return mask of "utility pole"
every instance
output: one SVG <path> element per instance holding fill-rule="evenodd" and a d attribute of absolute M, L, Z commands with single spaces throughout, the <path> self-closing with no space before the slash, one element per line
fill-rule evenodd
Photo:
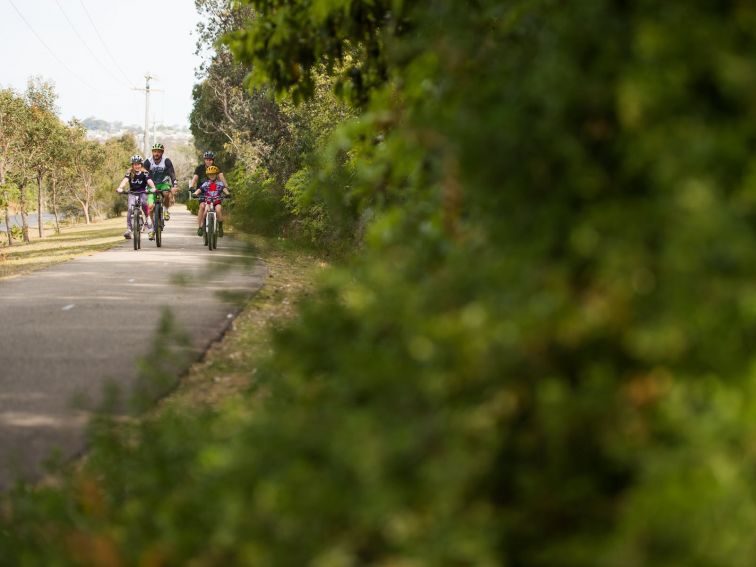
<path fill-rule="evenodd" d="M 145 113 L 143 137 L 143 155 L 145 159 L 148 154 L 148 144 L 149 122 L 149 110 L 150 92 L 158 92 L 160 89 L 150 89 L 150 80 L 158 80 L 157 77 L 153 76 L 148 72 L 145 76 L 146 81 L 146 85 L 144 89 L 138 88 L 134 88 L 133 90 L 145 91 Z"/>

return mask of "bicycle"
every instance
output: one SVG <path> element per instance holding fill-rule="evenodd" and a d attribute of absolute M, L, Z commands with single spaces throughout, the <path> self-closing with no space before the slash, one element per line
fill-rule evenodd
<path fill-rule="evenodd" d="M 133 239 L 134 250 L 139 250 L 141 247 L 141 233 L 142 229 L 146 224 L 146 217 L 144 213 L 142 199 L 147 194 L 141 193 L 134 193 L 135 197 L 135 201 L 129 208 L 128 214 L 131 219 L 131 223 Z M 125 192 L 123 194 L 128 196 L 131 193 Z"/>
<path fill-rule="evenodd" d="M 162 231 L 164 228 L 165 223 L 164 219 L 163 200 L 162 192 L 158 190 L 155 193 L 155 202 L 152 213 L 153 228 L 154 232 L 154 237 L 157 247 L 162 247 Z"/>
<path fill-rule="evenodd" d="M 206 199 L 205 228 L 204 234 L 205 236 L 205 243 L 210 251 L 217 249 L 218 230 L 215 204 L 212 199 Z"/>

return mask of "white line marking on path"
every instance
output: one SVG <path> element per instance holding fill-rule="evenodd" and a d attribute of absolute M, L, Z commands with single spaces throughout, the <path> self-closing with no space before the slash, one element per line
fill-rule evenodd
<path fill-rule="evenodd" d="M 61 309 L 64 311 L 67 311 L 73 309 L 75 306 L 75 304 L 70 304 L 65 306 Z"/>

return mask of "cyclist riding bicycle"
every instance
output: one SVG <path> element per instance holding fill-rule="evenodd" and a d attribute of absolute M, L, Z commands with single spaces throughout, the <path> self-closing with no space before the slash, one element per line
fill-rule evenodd
<path fill-rule="evenodd" d="M 152 160 L 145 160 L 144 168 L 150 172 L 150 176 L 156 183 L 156 187 L 162 193 L 163 197 L 164 220 L 170 220 L 169 208 L 173 201 L 173 196 L 176 193 L 178 185 L 173 164 L 170 159 L 164 157 L 164 145 L 160 143 L 155 143 L 152 147 Z M 148 198 L 149 210 L 149 215 L 151 216 L 155 201 L 155 196 L 151 194 Z M 154 235 L 150 235 L 151 240 Z"/>
<path fill-rule="evenodd" d="M 200 199 L 200 204 L 211 204 L 215 206 L 218 223 L 218 236 L 223 238 L 222 204 L 223 196 L 231 196 L 225 183 L 219 179 L 220 172 L 218 166 L 210 165 L 207 169 L 208 180 L 203 183 L 193 194 Z M 204 233 L 204 224 L 207 208 L 207 206 L 203 207 L 198 215 L 200 222 L 200 226 L 197 234 L 201 237 Z"/>
<path fill-rule="evenodd" d="M 218 168 L 217 175 L 221 182 L 228 188 L 228 184 L 223 174 L 215 163 L 215 154 L 211 151 L 204 151 L 203 158 L 204 163 L 198 166 L 195 170 L 190 186 L 190 191 L 194 192 L 199 181 L 200 185 L 208 180 L 207 169 L 212 166 Z M 202 237 L 202 229 L 204 225 L 205 203 L 201 198 L 198 213 L 198 235 Z"/>
<path fill-rule="evenodd" d="M 116 191 L 121 194 L 125 187 L 129 186 L 128 206 L 130 210 L 136 203 L 137 195 L 141 195 L 142 208 L 149 224 L 149 219 L 147 199 L 143 196 L 147 194 L 149 188 L 155 191 L 156 187 L 150 176 L 148 171 L 144 169 L 142 157 L 138 154 L 131 157 L 131 169 L 127 171 Z M 131 215 L 127 214 L 127 229 L 123 237 L 130 240 L 132 233 L 132 222 Z"/>

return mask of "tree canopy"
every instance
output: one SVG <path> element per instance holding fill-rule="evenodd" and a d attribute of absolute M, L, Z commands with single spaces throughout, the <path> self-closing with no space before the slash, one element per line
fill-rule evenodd
<path fill-rule="evenodd" d="M 22 222 L 22 235 L 25 241 L 29 240 L 27 213 L 36 209 L 37 214 L 50 210 L 54 213 L 57 225 L 59 212 L 74 216 L 82 215 L 88 224 L 92 211 L 103 217 L 116 211 L 119 205 L 112 194 L 112 189 L 128 163 L 128 157 L 136 146 L 132 137 L 127 136 L 116 143 L 101 143 L 86 140 L 86 130 L 77 122 L 66 124 L 57 116 L 55 85 L 33 76 L 29 81 L 25 92 L 20 94 L 8 88 L 0 91 L 0 184 L 8 245 L 13 243 L 9 215 L 11 210 L 20 214 Z M 39 237 L 44 236 L 43 227 L 39 223 Z"/>

